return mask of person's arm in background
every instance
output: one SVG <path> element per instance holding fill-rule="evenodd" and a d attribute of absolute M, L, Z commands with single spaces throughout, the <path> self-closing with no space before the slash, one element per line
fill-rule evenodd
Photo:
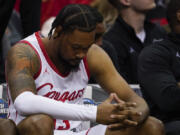
<path fill-rule="evenodd" d="M 173 111 L 180 110 L 180 88 L 176 79 L 171 69 L 170 63 L 172 62 L 171 57 L 170 51 L 168 49 L 161 46 L 155 45 L 159 47 L 154 48 L 150 47 L 144 49 L 141 53 L 139 57 L 138 74 L 140 84 L 153 101 L 162 111 L 167 113 Z"/>
<path fill-rule="evenodd" d="M 143 122 L 148 116 L 149 112 L 149 109 L 145 101 L 134 92 L 129 86 L 126 82 L 118 73 L 114 67 L 111 60 L 110 59 L 106 53 L 99 47 L 95 45 L 93 45 L 88 52 L 87 57 L 88 65 L 90 70 L 90 74 L 94 76 L 96 79 L 96 80 L 100 85 L 100 86 L 108 92 L 111 93 L 116 93 L 120 99 L 124 101 L 125 103 L 129 102 L 133 103 L 135 102 L 137 104 L 136 107 L 131 108 L 130 111 L 135 113 L 129 113 L 131 119 L 136 121 L 139 123 Z M 140 115 L 135 115 L 137 114 L 142 114 Z"/>

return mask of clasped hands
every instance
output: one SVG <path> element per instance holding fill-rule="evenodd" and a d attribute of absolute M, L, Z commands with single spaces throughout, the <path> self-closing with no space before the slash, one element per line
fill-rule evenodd
<path fill-rule="evenodd" d="M 138 125 L 138 119 L 142 119 L 140 117 L 142 116 L 142 112 L 138 112 L 136 109 L 136 103 L 132 102 L 124 102 L 123 100 L 119 99 L 117 95 L 114 93 L 112 93 L 103 103 L 98 106 L 97 112 L 97 116 L 96 121 L 101 124 L 108 125 L 108 128 L 114 130 L 125 129 L 130 127 L 134 127 Z M 114 99 L 115 103 L 112 103 L 112 102 Z"/>

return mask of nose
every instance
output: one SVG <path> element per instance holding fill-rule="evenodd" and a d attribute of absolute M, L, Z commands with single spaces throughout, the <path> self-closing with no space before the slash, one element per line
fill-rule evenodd
<path fill-rule="evenodd" d="M 76 58 L 81 59 L 83 59 L 85 57 L 86 53 L 82 51 L 83 52 L 80 52 L 76 54 Z"/>

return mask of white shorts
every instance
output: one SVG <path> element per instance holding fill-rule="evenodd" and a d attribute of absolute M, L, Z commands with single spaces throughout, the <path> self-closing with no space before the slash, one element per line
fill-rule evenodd
<path fill-rule="evenodd" d="M 105 135 L 106 130 L 107 126 L 105 125 L 99 125 L 95 126 L 91 128 L 90 128 L 87 130 L 86 130 L 79 132 L 66 131 L 54 130 L 54 135 Z"/>

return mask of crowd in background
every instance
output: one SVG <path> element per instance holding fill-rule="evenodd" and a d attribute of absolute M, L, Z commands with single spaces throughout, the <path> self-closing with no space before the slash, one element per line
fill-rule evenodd
<path fill-rule="evenodd" d="M 141 51 L 146 47 L 153 44 L 164 44 L 162 43 L 158 43 L 170 36 L 166 33 L 170 33 L 174 27 L 169 27 L 166 11 L 167 11 L 167 5 L 170 0 L 156 0 L 156 6 L 148 8 L 148 12 L 143 12 L 136 13 L 132 7 L 127 8 L 122 6 L 118 6 L 118 0 L 45 0 L 25 0 L 16 0 L 10 1 L 4 0 L 0 0 L 0 6 L 4 7 L 0 9 L 0 21 L 1 25 L 0 36 L 0 84 L 5 82 L 4 68 L 6 55 L 10 47 L 23 38 L 35 32 L 40 30 L 43 36 L 48 36 L 48 33 L 51 27 L 51 24 L 55 17 L 65 5 L 77 3 L 90 5 L 99 11 L 100 15 L 96 14 L 97 20 L 96 39 L 96 44 L 102 47 L 110 57 L 115 67 L 122 77 L 130 84 L 140 84 L 144 96 L 147 100 L 153 115 L 157 117 L 167 124 L 165 126 L 169 135 L 177 135 L 180 131 L 175 130 L 180 126 L 179 119 L 180 119 L 179 112 L 179 100 L 177 96 L 180 93 L 178 79 L 180 79 L 180 71 L 176 71 L 179 65 L 175 62 L 173 66 L 169 65 L 162 60 L 162 67 L 156 67 L 159 63 L 150 56 L 158 58 L 161 53 L 155 54 L 146 50 L 142 53 Z M 172 95 L 171 97 L 163 97 L 162 92 L 165 88 L 167 93 L 172 93 L 167 90 L 168 89 L 176 91 L 176 95 Z M 172 101 L 170 107 L 168 104 L 164 105 L 162 110 L 160 103 L 166 100 L 169 102 L 173 97 L 177 101 Z M 166 54 L 163 54 L 165 60 L 171 57 L 165 47 Z M 180 48 L 176 47 L 174 52 L 177 57 L 180 57 L 179 52 Z M 171 38 L 177 42 L 178 37 L 171 34 Z M 174 74 L 167 77 L 163 76 L 164 71 L 168 74 Z M 92 77 L 89 83 L 96 83 L 95 79 Z M 159 81 L 162 77 L 162 85 L 158 87 Z M 173 70 L 165 70 L 163 66 L 165 66 Z M 149 74 L 153 75 L 153 73 L 157 75 L 147 78 Z M 140 65 L 138 65 L 138 60 L 140 54 Z M 176 84 L 176 88 L 174 89 L 170 86 L 174 86 Z M 155 68 L 154 72 L 148 71 Z M 156 79 L 156 83 L 150 82 Z M 168 86 L 163 85 L 168 83 L 171 82 Z M 158 100 L 161 96 L 164 100 Z M 161 92 L 156 92 L 161 89 Z M 151 58 L 153 61 L 149 62 Z M 8 5 L 5 9 L 5 5 Z M 154 49 L 156 52 L 156 48 L 153 48 Z M 167 109 L 168 106 L 170 110 Z M 149 57 L 146 55 L 149 54 Z M 155 84 L 151 85 L 151 83 Z M 174 116 L 176 117 L 169 117 Z"/>
<path fill-rule="evenodd" d="M 25 2 L 25 0 L 13 0 L 9 2 L 7 1 L 1 0 L 0 3 L 2 3 L 1 6 L 0 21 L 2 28 L 1 26 L 0 35 L 0 49 L 1 53 L 0 60 L 1 65 L 0 68 L 0 81 L 1 83 L 5 82 L 4 67 L 5 56 L 6 56 L 10 46 L 14 45 L 15 43 L 21 39 L 30 35 L 34 32 L 42 29 L 42 33 L 47 36 L 48 31 L 51 27 L 51 23 L 60 10 L 66 5 L 75 3 L 84 4 L 90 5 L 95 8 L 100 12 L 103 17 L 103 26 L 105 31 L 108 31 L 118 16 L 118 10 L 109 3 L 108 0 L 34 0 L 36 1 L 29 0 Z M 159 0 L 156 2 L 158 7 L 151 11 L 147 14 L 147 19 L 148 19 L 153 22 L 157 23 L 163 26 L 168 32 L 168 30 L 165 12 L 167 0 Z M 102 44 L 101 41 L 97 44 Z M 103 29 L 102 32 L 100 33 L 103 33 Z M 103 43 L 106 44 L 107 42 Z M 117 70 L 119 70 L 118 67 Z"/>

